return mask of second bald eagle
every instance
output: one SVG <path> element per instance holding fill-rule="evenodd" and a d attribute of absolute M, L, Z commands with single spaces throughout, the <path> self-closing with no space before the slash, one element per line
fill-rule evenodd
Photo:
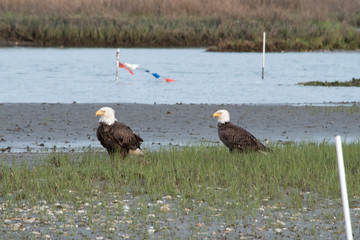
<path fill-rule="evenodd" d="M 228 110 L 219 110 L 212 115 L 218 118 L 218 134 L 220 139 L 229 149 L 231 152 L 235 149 L 241 152 L 246 151 L 266 151 L 270 150 L 266 147 L 250 133 L 244 129 L 230 122 L 230 118 Z"/>

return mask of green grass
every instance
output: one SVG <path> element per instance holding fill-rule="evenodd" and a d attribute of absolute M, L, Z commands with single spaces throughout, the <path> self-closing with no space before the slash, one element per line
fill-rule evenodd
<path fill-rule="evenodd" d="M 114 193 L 121 195 L 131 194 L 152 201 L 168 195 L 173 196 L 181 195 L 185 199 L 199 201 L 204 201 L 211 206 L 223 205 L 228 201 L 240 208 L 257 207 L 263 204 L 264 199 L 277 203 L 281 203 L 292 208 L 302 207 L 302 192 L 310 192 L 321 198 L 340 198 L 340 193 L 335 146 L 327 142 L 317 143 L 304 143 L 280 144 L 272 146 L 273 153 L 267 154 L 252 153 L 240 154 L 231 154 L 225 147 L 215 146 L 193 146 L 152 151 L 148 151 L 144 158 L 129 157 L 124 160 L 118 159 L 111 161 L 106 154 L 90 150 L 84 153 L 55 153 L 30 165 L 13 165 L 9 166 L 2 163 L 0 175 L 0 196 L 5 199 L 20 204 L 24 201 L 35 204 L 39 199 L 51 202 L 75 202 L 81 199 L 89 199 L 95 195 L 106 199 Z M 343 147 L 349 194 L 350 199 L 359 194 L 360 188 L 360 167 L 358 163 L 360 154 L 360 143 L 345 143 Z"/>
<path fill-rule="evenodd" d="M 50 238 L 54 239 L 67 238 L 75 239 L 104 237 L 109 239 L 130 238 L 147 239 L 151 238 L 172 239 L 235 238 L 239 237 L 260 238 L 296 238 L 300 236 L 313 239 L 320 235 L 330 238 L 344 233 L 337 163 L 334 144 L 326 142 L 318 143 L 302 142 L 283 145 L 279 144 L 272 145 L 273 153 L 265 154 L 257 153 L 231 154 L 224 146 L 189 146 L 147 151 L 144 158 L 129 157 L 124 160 L 120 158 L 111 161 L 106 153 L 90 149 L 82 153 L 52 153 L 42 159 L 34 159 L 27 164 L 12 164 L 4 160 L 0 164 L 0 229 L 5 239 Z M 345 165 L 350 207 L 355 208 L 359 205 L 359 188 L 360 169 L 359 164 L 360 142 L 343 144 Z M 354 209 L 352 219 L 356 221 L 360 218 Z"/>
<path fill-rule="evenodd" d="M 341 82 L 339 81 L 327 82 L 329 81 L 321 82 L 323 81 L 318 81 L 302 82 L 298 83 L 298 85 L 311 86 L 322 86 L 331 87 L 335 86 L 350 87 L 360 87 L 360 79 L 352 78 L 352 80 L 350 81 Z"/>

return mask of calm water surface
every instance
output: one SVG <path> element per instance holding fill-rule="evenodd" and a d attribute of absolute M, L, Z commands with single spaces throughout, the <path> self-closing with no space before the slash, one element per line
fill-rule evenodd
<path fill-rule="evenodd" d="M 235 104 L 248 103 L 275 103 L 294 104 L 313 103 L 318 104 L 332 102 L 359 101 L 360 88 L 329 87 L 308 87 L 295 85 L 299 82 L 310 81 L 346 81 L 360 77 L 360 52 L 323 52 L 301 53 L 270 53 L 266 54 L 265 73 L 265 80 L 261 79 L 262 53 L 217 53 L 207 52 L 203 49 L 120 49 L 120 62 L 134 63 L 159 74 L 176 80 L 176 83 L 167 83 L 161 79 L 157 79 L 145 72 L 137 71 L 132 75 L 123 69 L 119 69 L 119 83 L 115 83 L 116 61 L 116 49 L 90 48 L 75 49 L 47 48 L 0 48 L 0 102 L 7 103 L 17 103 L 21 102 L 32 103 L 48 102 L 71 103 L 75 101 L 79 103 L 104 103 L 108 102 L 147 103 L 231 103 Z"/>

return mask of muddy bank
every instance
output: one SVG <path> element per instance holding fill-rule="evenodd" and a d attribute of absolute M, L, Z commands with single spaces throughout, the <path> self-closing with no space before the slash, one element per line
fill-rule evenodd
<path fill-rule="evenodd" d="M 115 109 L 117 119 L 127 124 L 144 139 L 144 146 L 184 144 L 199 142 L 219 142 L 216 129 L 217 123 L 211 116 L 217 109 L 226 109 L 230 112 L 231 122 L 240 125 L 249 131 L 260 140 L 281 141 L 292 141 L 332 139 L 337 134 L 349 140 L 355 140 L 359 137 L 360 129 L 360 106 L 297 106 L 275 105 L 231 105 L 185 104 L 167 105 L 155 104 L 151 105 L 143 104 L 44 104 L 0 104 L 0 149 L 4 152 L 19 152 L 50 151 L 54 148 L 66 150 L 78 150 L 84 147 L 101 147 L 96 138 L 95 132 L 98 125 L 98 120 L 95 116 L 96 110 L 103 106 L 108 106 Z"/>

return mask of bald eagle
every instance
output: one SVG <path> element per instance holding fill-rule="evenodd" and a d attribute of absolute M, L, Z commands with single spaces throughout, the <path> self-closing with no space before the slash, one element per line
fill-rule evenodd
<path fill-rule="evenodd" d="M 123 123 L 117 121 L 115 117 L 115 112 L 112 108 L 108 107 L 103 107 L 97 111 L 95 115 L 100 117 L 99 121 L 100 123 L 97 129 L 96 134 L 98 139 L 103 147 L 106 148 L 110 156 L 113 157 L 115 153 L 119 153 L 123 158 L 130 154 L 143 156 L 144 154 L 140 147 L 143 140 L 140 136 L 136 135 L 128 126 Z"/>
<path fill-rule="evenodd" d="M 220 139 L 224 144 L 224 145 L 228 147 L 231 152 L 235 149 L 241 152 L 246 151 L 268 151 L 269 149 L 267 148 L 250 133 L 244 129 L 230 122 L 230 118 L 228 110 L 218 110 L 213 114 L 213 118 L 218 117 L 218 134 Z"/>

